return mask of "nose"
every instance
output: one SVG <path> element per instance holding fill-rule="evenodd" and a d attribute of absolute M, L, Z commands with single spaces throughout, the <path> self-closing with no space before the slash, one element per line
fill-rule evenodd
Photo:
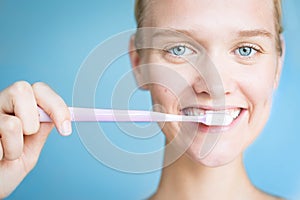
<path fill-rule="evenodd" d="M 225 65 L 216 67 L 215 65 L 211 66 L 205 67 L 202 65 L 201 69 L 195 69 L 196 71 L 194 81 L 192 85 L 194 92 L 198 95 L 206 96 L 206 97 L 214 100 L 218 100 L 223 99 L 227 96 L 235 92 L 237 87 L 237 83 L 234 79 L 233 73 L 234 72 L 229 70 L 230 67 L 224 66 Z"/>

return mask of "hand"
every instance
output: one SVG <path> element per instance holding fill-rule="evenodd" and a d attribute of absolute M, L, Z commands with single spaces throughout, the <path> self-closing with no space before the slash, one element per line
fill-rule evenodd
<path fill-rule="evenodd" d="M 49 134 L 54 126 L 54 124 L 61 134 L 65 136 L 71 134 L 70 112 L 61 97 L 60 97 L 47 85 L 43 83 L 36 83 L 32 86 L 26 82 L 17 82 L 0 93 L 0 200 L 10 194 L 33 168 L 37 161 L 43 146 Z M 37 106 L 40 106 L 51 118 L 54 123 L 40 123 L 39 119 Z"/>

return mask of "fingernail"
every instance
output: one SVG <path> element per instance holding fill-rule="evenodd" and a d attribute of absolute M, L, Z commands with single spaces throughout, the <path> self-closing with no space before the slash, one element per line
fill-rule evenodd
<path fill-rule="evenodd" d="M 65 120 L 62 124 L 60 132 L 61 134 L 67 136 L 71 134 L 72 130 L 71 126 L 71 122 L 69 120 Z"/>

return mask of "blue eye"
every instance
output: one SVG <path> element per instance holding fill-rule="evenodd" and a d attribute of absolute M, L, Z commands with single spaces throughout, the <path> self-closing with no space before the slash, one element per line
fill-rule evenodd
<path fill-rule="evenodd" d="M 235 53 L 236 53 L 243 57 L 251 57 L 258 52 L 257 51 L 257 50 L 252 47 L 248 46 L 244 46 L 239 48 L 237 48 Z"/>
<path fill-rule="evenodd" d="M 183 45 L 181 45 L 173 47 L 168 50 L 167 51 L 174 56 L 180 57 L 189 55 L 194 53 L 193 50 L 192 50 L 189 48 Z"/>

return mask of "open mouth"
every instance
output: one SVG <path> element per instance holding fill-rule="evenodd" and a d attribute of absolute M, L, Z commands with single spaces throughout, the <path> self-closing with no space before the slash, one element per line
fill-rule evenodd
<path fill-rule="evenodd" d="M 188 107 L 181 110 L 181 114 L 188 116 L 202 116 L 206 118 L 204 125 L 209 126 L 230 126 L 240 115 L 243 109 L 241 108 L 218 109 L 204 109 L 192 107 Z"/>

